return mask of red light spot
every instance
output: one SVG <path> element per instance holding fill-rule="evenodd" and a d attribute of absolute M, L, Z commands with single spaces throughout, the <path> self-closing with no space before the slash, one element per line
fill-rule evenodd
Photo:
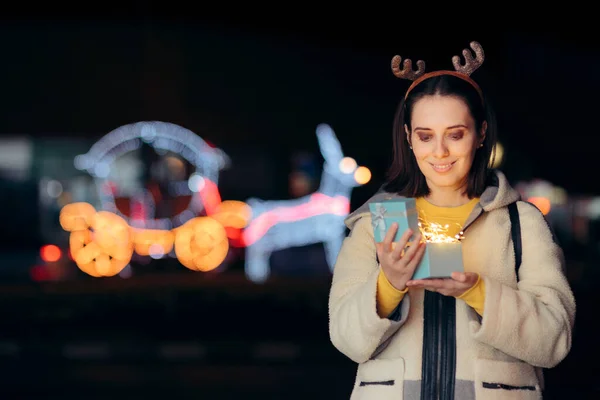
<path fill-rule="evenodd" d="M 43 281 L 48 280 L 50 279 L 50 275 L 44 266 L 36 265 L 37 266 L 33 266 L 30 270 L 30 274 L 31 278 L 35 281 Z"/>
<path fill-rule="evenodd" d="M 59 260 L 61 256 L 61 251 L 59 247 L 55 245 L 45 245 L 41 247 L 40 252 L 40 256 L 43 261 L 48 262 L 55 262 Z"/>

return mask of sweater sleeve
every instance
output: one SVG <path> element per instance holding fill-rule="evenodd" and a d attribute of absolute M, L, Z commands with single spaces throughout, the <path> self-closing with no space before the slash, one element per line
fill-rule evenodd
<path fill-rule="evenodd" d="M 382 270 L 380 270 L 377 283 L 377 309 L 379 317 L 388 317 L 399 304 L 408 290 L 408 288 L 401 291 L 394 287 L 389 281 Z"/>
<path fill-rule="evenodd" d="M 478 275 L 478 280 L 473 286 L 460 296 L 456 298 L 463 300 L 468 305 L 474 309 L 482 317 L 484 312 L 485 296 L 485 281 Z"/>

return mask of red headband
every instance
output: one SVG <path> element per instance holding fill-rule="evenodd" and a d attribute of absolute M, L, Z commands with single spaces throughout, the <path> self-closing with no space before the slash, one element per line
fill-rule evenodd
<path fill-rule="evenodd" d="M 482 91 L 477 83 L 467 75 L 459 72 L 446 70 L 440 70 L 427 73 L 414 80 L 408 89 L 405 95 L 405 101 L 410 92 L 420 83 L 425 80 L 432 77 L 444 75 L 449 75 L 454 76 L 463 80 L 471 84 L 477 91 L 483 103 L 484 99 Z"/>

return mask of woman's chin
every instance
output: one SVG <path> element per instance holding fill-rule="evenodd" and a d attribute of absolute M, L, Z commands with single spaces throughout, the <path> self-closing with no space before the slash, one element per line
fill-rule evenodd
<path fill-rule="evenodd" d="M 457 189 L 464 186 L 465 179 L 460 179 L 454 176 L 437 176 L 427 177 L 428 184 L 430 187 L 445 188 L 455 188 Z"/>

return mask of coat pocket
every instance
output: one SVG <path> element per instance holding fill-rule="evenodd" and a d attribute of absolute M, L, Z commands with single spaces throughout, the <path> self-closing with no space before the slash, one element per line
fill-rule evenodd
<path fill-rule="evenodd" d="M 399 400 L 403 398 L 404 378 L 404 359 L 400 358 L 394 359 L 373 359 L 359 365 L 355 382 L 351 397 L 351 400 L 368 400 L 372 399 L 383 400 Z"/>
<path fill-rule="evenodd" d="M 476 360 L 475 381 L 475 396 L 477 400 L 505 400 L 509 399 L 520 400 L 537 400 L 542 399 L 542 393 L 537 374 L 532 366 L 522 362 L 512 362 L 482 359 Z"/>

